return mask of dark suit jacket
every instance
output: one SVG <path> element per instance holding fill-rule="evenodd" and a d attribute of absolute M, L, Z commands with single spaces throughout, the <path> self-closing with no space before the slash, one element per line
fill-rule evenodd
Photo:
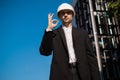
<path fill-rule="evenodd" d="M 52 52 L 53 54 L 53 56 L 51 66 L 50 76 L 50 80 L 72 80 L 72 75 L 69 69 L 69 64 L 68 51 L 65 37 L 64 32 L 62 28 L 63 27 L 61 27 L 57 29 L 52 31 L 46 32 L 45 30 L 45 34 L 44 34 L 40 48 L 40 50 L 39 48 L 41 54 L 46 56 L 51 55 Z M 75 52 L 75 53 L 77 60 L 77 64 L 79 75 L 81 79 L 82 80 L 98 80 L 99 73 L 98 71 L 97 60 L 95 56 L 92 51 L 92 48 L 91 43 L 88 37 L 88 35 L 86 31 L 82 29 L 80 29 L 73 27 L 72 30 L 73 44 Z"/>

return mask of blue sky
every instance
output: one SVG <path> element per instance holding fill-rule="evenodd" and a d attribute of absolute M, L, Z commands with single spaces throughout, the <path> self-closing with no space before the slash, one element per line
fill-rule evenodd
<path fill-rule="evenodd" d="M 0 0 L 0 80 L 47 80 L 49 79 L 50 65 L 52 56 L 47 57 L 45 56 L 41 56 L 39 52 L 39 48 L 40 44 L 44 31 L 44 30 L 47 26 L 47 14 L 50 12 L 56 13 L 56 12 L 58 5 L 64 2 L 72 3 L 71 2 L 71 0 Z M 54 18 L 57 18 L 55 14 Z"/>

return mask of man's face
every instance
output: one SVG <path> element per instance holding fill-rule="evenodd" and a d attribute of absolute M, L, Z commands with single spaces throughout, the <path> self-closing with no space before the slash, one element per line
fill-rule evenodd
<path fill-rule="evenodd" d="M 72 21 L 73 17 L 73 12 L 70 10 L 62 10 L 61 12 L 60 10 L 59 17 L 62 21 L 64 23 L 70 23 Z"/>

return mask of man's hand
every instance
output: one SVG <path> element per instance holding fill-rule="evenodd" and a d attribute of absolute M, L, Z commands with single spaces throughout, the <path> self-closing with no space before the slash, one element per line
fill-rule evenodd
<path fill-rule="evenodd" d="M 52 30 L 56 25 L 57 27 L 58 21 L 59 20 L 53 19 L 52 18 L 54 14 L 52 13 L 53 14 L 49 13 L 48 16 L 48 28 L 46 29 Z"/>

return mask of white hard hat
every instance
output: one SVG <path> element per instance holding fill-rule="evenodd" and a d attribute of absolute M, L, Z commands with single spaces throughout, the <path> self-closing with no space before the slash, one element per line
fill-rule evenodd
<path fill-rule="evenodd" d="M 66 3 L 63 3 L 58 7 L 57 12 L 57 16 L 60 17 L 58 15 L 60 11 L 65 10 L 69 10 L 73 11 L 73 16 L 75 16 L 75 12 L 74 9 L 70 4 Z"/>

